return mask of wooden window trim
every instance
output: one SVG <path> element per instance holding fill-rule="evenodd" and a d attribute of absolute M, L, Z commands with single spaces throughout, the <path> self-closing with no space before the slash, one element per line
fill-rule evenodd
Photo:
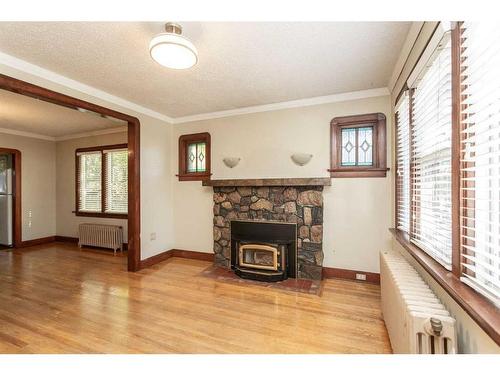
<path fill-rule="evenodd" d="M 460 280 L 462 270 L 460 265 L 461 253 L 460 214 L 460 200 L 462 199 L 460 191 L 461 178 L 460 173 L 461 130 L 462 124 L 460 115 L 462 106 L 460 86 L 460 65 L 461 57 L 460 52 L 461 22 L 452 31 L 452 131 L 452 256 L 452 271 L 448 270 L 416 245 L 410 241 L 410 235 L 398 229 L 393 228 L 389 230 L 397 241 L 451 297 L 496 343 L 500 346 L 500 316 L 497 308 L 490 300 L 467 285 Z M 415 210 L 413 195 L 413 184 L 411 180 L 412 173 L 410 173 L 411 202 L 410 215 L 410 233 L 414 230 L 413 225 Z M 410 155 L 411 153 L 411 138 L 413 123 L 413 89 L 409 89 L 410 99 Z M 410 170 L 413 172 L 414 166 L 410 160 Z M 396 213 L 398 212 L 397 199 L 396 201 Z"/>
<path fill-rule="evenodd" d="M 391 227 L 390 231 L 396 240 L 453 299 L 460 307 L 464 309 L 473 320 L 500 346 L 500 315 L 497 308 L 488 299 L 465 284 L 453 272 L 446 269 L 439 263 L 417 246 L 410 242 L 409 234 Z"/>
<path fill-rule="evenodd" d="M 331 128 L 331 166 L 329 170 L 330 176 L 335 178 L 366 177 L 385 177 L 389 168 L 387 168 L 387 156 L 386 125 L 386 116 L 381 113 L 366 114 L 340 117 L 333 118 L 330 124 Z M 341 133 L 343 128 L 348 128 L 365 127 L 367 123 L 373 125 L 373 166 L 341 166 Z"/>
<path fill-rule="evenodd" d="M 201 181 L 210 180 L 211 176 L 211 138 L 209 132 L 200 133 L 183 135 L 179 137 L 179 156 L 178 154 L 179 171 L 177 175 L 179 181 Z M 187 155 L 188 145 L 193 143 L 205 143 L 206 147 L 205 164 L 206 168 L 206 172 L 187 172 Z"/>
<path fill-rule="evenodd" d="M 72 212 L 76 215 L 75 216 L 104 218 L 127 219 L 129 214 L 111 213 L 105 212 L 106 202 L 106 195 L 104 189 L 106 182 L 106 173 L 104 153 L 105 150 L 124 149 L 128 149 L 128 143 L 119 144 L 79 148 L 75 150 L 75 211 Z M 79 176 L 80 170 L 78 153 L 87 152 L 92 152 L 97 151 L 101 152 L 102 157 L 101 172 L 101 212 L 88 212 L 80 211 L 78 206 L 80 189 L 79 182 Z"/>

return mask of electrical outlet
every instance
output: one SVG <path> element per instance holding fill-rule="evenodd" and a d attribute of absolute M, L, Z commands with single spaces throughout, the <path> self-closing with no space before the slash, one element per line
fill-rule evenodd
<path fill-rule="evenodd" d="M 156 240 L 156 232 L 152 232 L 150 235 L 150 240 L 152 241 Z"/>
<path fill-rule="evenodd" d="M 361 280 L 365 281 L 366 279 L 366 274 L 356 273 L 356 280 Z"/>

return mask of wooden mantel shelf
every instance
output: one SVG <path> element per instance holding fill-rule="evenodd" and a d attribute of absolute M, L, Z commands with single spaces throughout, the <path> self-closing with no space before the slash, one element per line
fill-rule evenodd
<path fill-rule="evenodd" d="M 267 178 L 265 179 L 229 179 L 207 180 L 202 181 L 202 186 L 225 187 L 252 186 L 262 187 L 260 186 L 331 186 L 331 178 Z"/>

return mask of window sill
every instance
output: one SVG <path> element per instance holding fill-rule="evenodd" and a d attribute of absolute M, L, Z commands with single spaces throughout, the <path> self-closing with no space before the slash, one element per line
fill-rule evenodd
<path fill-rule="evenodd" d="M 74 216 L 90 217 L 107 218 L 124 219 L 128 219 L 128 214 L 108 213 L 88 212 L 84 212 L 74 211 L 72 212 L 76 215 Z"/>
<path fill-rule="evenodd" d="M 340 167 L 327 170 L 330 172 L 330 177 L 335 178 L 341 178 L 362 177 L 386 177 L 387 172 L 390 168 L 374 168 L 352 167 Z"/>
<path fill-rule="evenodd" d="M 210 173 L 186 173 L 184 174 L 177 174 L 176 176 L 178 177 L 179 181 L 201 181 L 210 180 L 212 174 Z"/>
<path fill-rule="evenodd" d="M 401 245 L 457 303 L 460 307 L 464 309 L 475 322 L 500 346 L 500 315 L 498 309 L 487 299 L 462 282 L 452 272 L 447 270 L 417 246 L 410 242 L 408 235 L 400 230 L 391 227 L 390 231 L 394 237 Z"/>

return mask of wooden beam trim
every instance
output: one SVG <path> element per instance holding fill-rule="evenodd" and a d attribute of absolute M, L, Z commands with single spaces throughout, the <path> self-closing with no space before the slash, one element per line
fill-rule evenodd
<path fill-rule="evenodd" d="M 81 108 L 128 122 L 128 224 L 128 242 L 129 246 L 128 257 L 128 271 L 136 271 L 140 269 L 141 258 L 140 253 L 140 184 L 140 121 L 135 117 L 104 107 L 76 98 L 50 90 L 15 78 L 0 74 L 0 88 L 23 95 L 33 97 L 48 102 L 72 108 Z M 17 245 L 22 244 L 22 242 L 18 242 Z"/>

